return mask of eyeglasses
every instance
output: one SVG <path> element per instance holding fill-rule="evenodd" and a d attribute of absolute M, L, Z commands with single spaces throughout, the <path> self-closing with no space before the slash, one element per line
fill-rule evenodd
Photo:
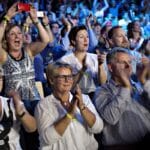
<path fill-rule="evenodd" d="M 69 81 L 68 80 L 70 81 L 73 80 L 73 75 L 58 75 L 54 77 L 62 81 L 67 81 L 65 80 Z"/>

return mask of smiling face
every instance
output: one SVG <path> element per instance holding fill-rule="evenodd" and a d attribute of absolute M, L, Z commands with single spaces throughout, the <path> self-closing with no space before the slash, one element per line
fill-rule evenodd
<path fill-rule="evenodd" d="M 87 51 L 88 49 L 89 43 L 89 39 L 88 32 L 85 30 L 81 30 L 77 33 L 74 43 L 75 43 L 74 46 L 75 44 L 75 49 L 79 51 Z"/>
<path fill-rule="evenodd" d="M 69 68 L 61 67 L 62 68 L 58 68 L 55 73 L 55 75 L 54 75 L 52 80 L 50 80 L 50 82 L 53 87 L 54 91 L 56 91 L 62 94 L 65 93 L 67 93 L 71 90 L 73 82 L 73 78 L 71 70 Z"/>
<path fill-rule="evenodd" d="M 23 43 L 23 35 L 21 29 L 17 26 L 12 27 L 8 32 L 7 31 L 6 37 L 8 48 L 8 50 L 11 50 L 16 51 L 21 50 Z"/>
<path fill-rule="evenodd" d="M 111 45 L 115 47 L 119 47 L 128 48 L 129 46 L 129 42 L 127 38 L 126 34 L 124 30 L 120 28 L 117 28 L 114 32 L 112 38 L 111 40 L 110 38 L 110 41 Z"/>

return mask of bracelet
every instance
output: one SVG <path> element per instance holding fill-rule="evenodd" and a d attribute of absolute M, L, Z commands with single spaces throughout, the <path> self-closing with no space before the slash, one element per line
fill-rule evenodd
<path fill-rule="evenodd" d="M 27 113 L 24 111 L 20 114 L 17 114 L 18 117 L 21 118 Z"/>
<path fill-rule="evenodd" d="M 8 23 L 10 20 L 10 19 L 6 14 L 6 17 L 5 15 L 3 19 L 7 21 Z"/>
<path fill-rule="evenodd" d="M 27 33 L 29 30 L 29 26 L 25 25 L 24 26 L 24 31 Z"/>
<path fill-rule="evenodd" d="M 9 23 L 10 19 L 8 16 L 4 16 L 3 21 L 4 25 L 7 25 Z"/>
<path fill-rule="evenodd" d="M 67 118 L 69 118 L 71 120 L 75 121 L 77 119 L 75 118 L 71 115 L 68 113 L 66 114 Z"/>
<path fill-rule="evenodd" d="M 37 25 L 41 22 L 39 20 L 33 23 L 35 24 L 36 25 Z"/>
<path fill-rule="evenodd" d="M 46 27 L 49 26 L 49 22 L 48 24 L 42 24 Z"/>
<path fill-rule="evenodd" d="M 7 21 L 3 19 L 4 26 L 5 25 L 9 24 L 8 23 Z"/>

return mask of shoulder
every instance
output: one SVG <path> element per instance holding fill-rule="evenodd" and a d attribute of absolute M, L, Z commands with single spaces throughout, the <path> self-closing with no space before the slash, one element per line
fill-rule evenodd
<path fill-rule="evenodd" d="M 97 60 L 97 54 L 87 52 L 87 57 L 92 58 L 96 58 Z"/>
<path fill-rule="evenodd" d="M 55 104 L 56 100 L 53 95 L 53 94 L 49 95 L 48 96 L 44 98 L 39 101 L 36 108 L 38 109 L 42 109 L 46 111 L 47 109 L 51 109 Z"/>

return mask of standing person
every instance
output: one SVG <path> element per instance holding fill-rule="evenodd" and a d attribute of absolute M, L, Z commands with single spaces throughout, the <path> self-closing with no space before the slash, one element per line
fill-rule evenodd
<path fill-rule="evenodd" d="M 145 65 L 140 75 L 141 80 L 140 81 L 143 86 L 143 90 L 137 93 L 135 88 L 130 80 L 131 75 L 132 71 L 131 62 L 131 58 L 127 51 L 119 48 L 114 50 L 107 54 L 107 61 L 109 72 L 110 70 L 111 77 L 110 81 L 102 86 L 96 91 L 94 101 L 99 114 L 103 118 L 104 124 L 104 128 L 102 132 L 102 143 L 104 147 L 104 150 L 132 150 L 143 149 L 140 147 L 143 143 L 144 146 L 149 143 L 146 140 L 147 137 L 150 137 L 150 114 L 149 110 L 150 90 L 150 76 L 148 79 L 147 77 L 150 71 L 150 64 Z"/>
<path fill-rule="evenodd" d="M 38 53 L 43 50 L 48 43 L 49 41 L 49 37 L 46 32 L 44 28 L 39 21 L 37 17 L 36 11 L 35 9 L 31 9 L 29 13 L 30 13 L 31 18 L 36 27 L 38 28 L 41 41 L 32 43 L 29 44 L 24 47 L 23 42 L 23 34 L 20 27 L 17 25 L 13 24 L 9 24 L 9 22 L 13 16 L 15 16 L 18 12 L 19 14 L 19 10 L 16 10 L 17 6 L 18 3 L 14 3 L 7 12 L 2 21 L 1 20 L 0 29 L 1 34 L 0 37 L 0 43 L 1 51 L 6 51 L 7 53 L 7 58 L 4 64 L 3 65 L 5 80 L 4 85 L 5 83 L 5 94 L 11 90 L 12 89 L 18 90 L 22 100 L 31 100 L 29 101 L 39 100 L 40 98 L 36 88 L 35 85 L 34 75 L 33 62 L 32 58 Z M 4 49 L 4 45 L 5 43 L 5 47 Z"/>
<path fill-rule="evenodd" d="M 36 122 L 34 117 L 28 112 L 24 106 L 22 101 L 18 93 L 14 91 L 10 91 L 8 95 L 12 98 L 8 98 L 0 96 L 0 125 L 1 129 L 0 136 L 0 149 L 3 150 L 22 150 L 20 143 L 20 136 L 19 131 L 20 133 L 20 124 L 22 124 L 26 131 L 29 132 L 34 132 L 36 129 Z"/>
<path fill-rule="evenodd" d="M 48 96 L 43 100 L 39 102 L 35 110 L 35 116 L 37 121 L 38 129 L 40 137 L 40 149 L 43 150 L 49 149 L 50 150 L 89 150 L 97 150 L 98 146 L 97 142 L 94 138 L 94 133 L 100 133 L 103 127 L 103 123 L 90 99 L 88 95 L 82 94 L 79 86 L 77 86 L 75 94 L 70 93 L 73 83 L 73 78 L 71 65 L 58 63 L 49 64 L 47 70 L 47 76 L 48 80 L 52 87 L 52 94 Z"/>
<path fill-rule="evenodd" d="M 13 90 L 9 92 L 9 97 L 11 98 L 5 98 L 7 97 L 0 96 L 0 149 L 3 150 L 22 150 L 20 144 L 20 137 L 19 133 L 20 129 L 20 124 L 22 124 L 27 132 L 34 132 L 36 129 L 36 123 L 35 118 L 31 115 L 29 113 L 24 106 L 21 99 L 19 95 L 16 91 Z M 0 66 L 0 87 L 2 87 L 3 87 L 3 74 L 1 66 Z M 4 62 L 5 57 L 6 58 L 3 54 L 0 60 L 0 65 Z M 1 88 L 0 88 L 0 92 L 1 92 Z"/>
<path fill-rule="evenodd" d="M 35 106 L 40 99 L 40 96 L 36 88 L 35 83 L 35 79 L 33 62 L 33 58 L 36 54 L 40 52 L 45 48 L 49 41 L 49 37 L 44 28 L 41 24 L 37 17 L 36 9 L 32 8 L 31 9 L 29 13 L 32 20 L 39 32 L 40 37 L 40 41 L 24 45 L 23 44 L 24 37 L 23 33 L 21 29 L 18 25 L 12 24 L 8 24 L 11 20 L 16 14 L 20 13 L 20 10 L 17 10 L 17 7 L 18 3 L 14 3 L 8 10 L 6 14 L 0 24 L 0 55 L 2 55 L 1 52 L 6 56 L 0 56 L 6 58 L 6 60 L 2 66 L 4 71 L 4 91 L 6 95 L 9 91 L 13 89 L 19 92 L 19 94 L 26 107 L 29 112 L 33 115 L 34 109 Z M 34 146 L 34 142 L 31 143 L 33 144 L 26 144 L 27 146 L 32 147 L 31 149 L 33 150 L 37 145 L 36 143 Z M 31 142 L 30 138 L 26 137 L 25 139 L 29 142 Z M 36 138 L 38 137 L 32 136 L 32 141 L 34 141 L 34 137 Z M 29 150 L 31 148 L 24 148 Z"/>
<path fill-rule="evenodd" d="M 12 17 L 19 13 L 19 9 L 18 11 L 17 8 L 18 3 L 15 3 L 15 4 L 11 6 L 9 10 L 8 10 L 1 23 L 0 28 L 1 33 L 0 37 L 1 45 L 0 43 L 1 51 L 6 51 L 7 53 L 7 57 L 5 62 L 3 65 L 4 74 L 5 78 L 4 82 L 5 86 L 4 92 L 6 95 L 8 91 L 12 89 L 18 90 L 21 97 L 25 104 L 29 102 L 35 103 L 38 102 L 34 100 L 40 100 L 40 99 L 39 95 L 35 86 L 34 75 L 33 63 L 32 58 L 38 53 L 46 46 L 49 41 L 48 35 L 47 34 L 45 30 L 39 21 L 37 17 L 36 11 L 35 9 L 31 9 L 29 13 L 33 22 L 37 27 L 39 31 L 39 34 L 41 38 L 41 41 L 36 42 L 28 44 L 25 47 L 23 44 L 23 34 L 20 27 L 17 25 L 13 24 L 9 24 L 9 21 L 10 23 Z M 3 37 L 5 39 L 2 41 Z M 5 43 L 5 48 L 4 46 Z"/>
<path fill-rule="evenodd" d="M 57 61 L 70 64 L 73 68 L 73 73 L 75 76 L 75 78 L 74 85 L 79 82 L 79 85 L 82 91 L 82 93 L 87 94 L 91 97 L 92 97 L 97 85 L 105 83 L 106 79 L 106 76 L 103 64 L 99 63 L 98 56 L 95 54 L 89 53 L 87 52 L 89 45 L 89 38 L 88 34 L 87 29 L 84 25 L 80 26 L 76 26 L 72 28 L 69 34 L 69 36 L 70 44 L 74 47 L 73 51 L 67 53 Z"/>

